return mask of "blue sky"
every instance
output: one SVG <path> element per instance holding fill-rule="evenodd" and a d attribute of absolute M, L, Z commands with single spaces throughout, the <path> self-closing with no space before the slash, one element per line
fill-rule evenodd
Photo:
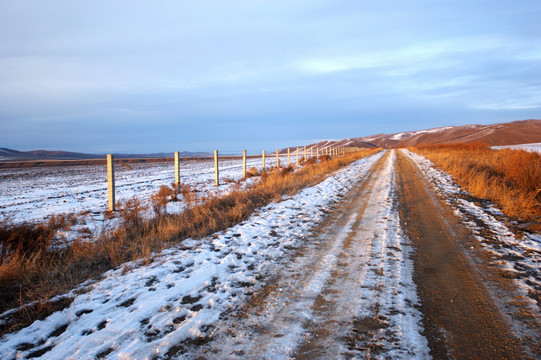
<path fill-rule="evenodd" d="M 470 123 L 484 124 L 541 117 L 541 1 L 486 1 L 482 0 L 452 1 L 290 1 L 188 1 L 96 0 L 88 1 L 0 0 L 0 146 L 22 150 L 40 149 L 91 152 L 168 152 L 173 150 L 239 152 L 246 147 L 250 151 L 298 145 L 326 139 L 338 139 Z"/>

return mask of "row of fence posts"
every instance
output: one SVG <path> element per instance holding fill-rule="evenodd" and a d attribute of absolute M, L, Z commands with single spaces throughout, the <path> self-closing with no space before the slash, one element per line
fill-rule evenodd
<path fill-rule="evenodd" d="M 115 187 L 114 164 L 114 156 L 111 154 L 107 154 L 108 193 L 108 207 L 109 211 L 115 211 Z M 319 147 L 316 147 L 316 158 L 320 158 L 320 154 L 324 156 L 341 156 L 355 151 L 359 148 L 353 147 L 327 147 L 320 150 Z M 180 170 L 179 153 L 177 150 L 174 154 L 175 172 L 175 183 L 178 188 L 180 182 Z M 218 150 L 214 150 L 215 185 L 215 186 L 219 186 L 219 157 Z M 247 169 L 246 166 L 246 161 L 247 157 L 246 150 L 243 150 L 242 160 L 243 162 L 243 178 L 246 178 Z M 287 159 L 288 167 L 291 166 L 291 155 L 290 148 L 287 148 Z M 276 167 L 280 169 L 279 151 L 280 150 L 276 149 Z M 265 164 L 266 154 L 264 149 L 262 152 L 262 167 L 264 170 L 266 166 Z M 298 146 L 296 149 L 296 164 L 300 165 L 299 148 Z M 304 146 L 304 162 L 308 159 L 306 146 Z M 310 147 L 310 157 L 314 158 L 314 147 Z"/>

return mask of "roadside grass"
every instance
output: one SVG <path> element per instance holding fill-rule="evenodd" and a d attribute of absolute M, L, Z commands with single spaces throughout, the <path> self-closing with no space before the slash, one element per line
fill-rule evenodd
<path fill-rule="evenodd" d="M 354 161 L 377 153 L 380 149 L 361 150 L 335 159 L 323 156 L 320 161 L 308 160 L 300 169 L 293 166 L 269 169 L 260 173 L 258 182 L 242 191 L 240 180 L 232 192 L 219 196 L 208 195 L 195 201 L 194 189 L 188 186 L 180 186 L 178 190 L 163 187 L 152 197 L 149 205 L 142 204 L 136 199 L 132 199 L 121 205 L 116 213 L 110 215 L 119 218 L 119 226 L 102 233 L 95 242 L 75 241 L 63 248 L 52 251 L 50 246 L 54 229 L 65 226 L 67 220 L 58 216 L 48 223 L 15 225 L 8 223 L 0 223 L 0 246 L 2 253 L 0 259 L 0 313 L 19 307 L 21 308 L 0 321 L 0 335 L 17 330 L 69 304 L 69 299 L 50 301 L 55 296 L 64 294 L 87 280 L 98 279 L 105 271 L 123 266 L 129 261 L 140 260 L 150 264 L 153 254 L 189 238 L 198 239 L 228 228 L 249 218 L 254 211 L 274 201 L 280 201 L 283 196 L 291 196 L 306 187 L 312 186 L 322 181 L 330 174 Z M 166 206 L 167 201 L 177 200 L 180 195 L 186 203 L 186 208 L 181 214 L 167 214 Z M 156 215 L 150 219 L 143 216 L 148 206 L 153 206 Z M 30 248 L 25 247 L 27 243 L 33 244 Z"/>
<path fill-rule="evenodd" d="M 478 198 L 488 199 L 497 204 L 507 216 L 526 224 L 533 231 L 541 231 L 541 155 L 537 153 L 511 149 L 491 150 L 487 144 L 476 143 L 470 144 L 422 145 L 409 149 L 429 159 L 437 166 L 452 176 L 459 185 Z"/>

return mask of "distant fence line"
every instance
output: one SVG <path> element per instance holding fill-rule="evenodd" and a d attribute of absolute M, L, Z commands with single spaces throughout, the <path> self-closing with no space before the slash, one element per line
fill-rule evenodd
<path fill-rule="evenodd" d="M 114 157 L 111 153 L 107 155 L 108 196 L 108 211 L 115 211 L 115 186 L 114 163 Z M 360 148 L 354 147 L 326 147 L 320 150 L 319 147 L 315 147 L 316 151 L 316 158 L 320 158 L 320 151 L 322 155 L 332 157 L 345 155 L 356 151 Z M 179 153 L 177 150 L 174 154 L 175 184 L 178 187 L 180 183 L 180 160 Z M 219 169 L 219 155 L 218 150 L 214 150 L 215 187 L 220 186 Z M 246 161 L 247 157 L 246 150 L 243 150 L 242 158 L 243 178 L 247 177 Z M 290 146 L 287 149 L 287 167 L 291 166 L 291 157 Z M 279 157 L 280 151 L 276 148 L 276 168 L 280 168 L 280 161 Z M 265 160 L 267 156 L 264 149 L 261 156 L 262 158 L 262 169 L 266 168 Z M 300 165 L 300 158 L 299 156 L 300 148 L 296 146 L 296 164 Z M 304 145 L 304 161 L 308 161 L 307 148 Z M 310 158 L 314 158 L 314 147 L 310 147 Z"/>

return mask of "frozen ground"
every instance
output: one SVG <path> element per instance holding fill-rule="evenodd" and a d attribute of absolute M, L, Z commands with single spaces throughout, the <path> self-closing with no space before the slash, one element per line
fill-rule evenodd
<path fill-rule="evenodd" d="M 531 143 L 527 144 L 512 145 L 506 146 L 496 146 L 490 147 L 493 149 L 499 150 L 500 149 L 516 149 L 529 151 L 541 153 L 541 143 Z"/>
<path fill-rule="evenodd" d="M 245 222 L 199 242 L 188 240 L 180 247 L 158 253 L 150 266 L 134 263 L 106 274 L 104 279 L 90 286 L 89 291 L 76 297 L 71 306 L 0 340 L 0 359 L 32 358 L 53 359 L 90 359 L 104 357 L 120 359 L 179 358 L 194 356 L 200 347 L 215 336 L 223 341 L 229 325 L 237 321 L 229 316 L 245 304 L 246 297 L 268 285 L 263 281 L 279 271 L 288 271 L 288 266 L 301 267 L 311 262 L 309 256 L 291 265 L 288 259 L 310 236 L 313 229 L 342 198 L 344 193 L 358 182 L 381 156 L 380 154 L 356 162 L 319 184 L 281 202 L 271 204 Z M 391 344 L 392 353 L 401 357 L 405 354 L 422 356 L 427 354 L 426 342 L 420 334 L 414 284 L 411 279 L 411 263 L 408 259 L 407 241 L 396 228 L 398 221 L 396 211 L 392 205 L 394 197 L 390 173 L 392 166 L 387 162 L 384 175 L 373 195 L 373 234 L 380 239 L 370 246 L 360 246 L 356 250 L 368 264 L 365 271 L 363 291 L 351 300 L 367 307 L 360 316 L 369 315 L 373 310 L 368 304 L 378 297 L 391 332 L 402 339 Z M 283 328 L 286 336 L 266 345 L 271 358 L 286 359 L 302 338 L 302 323 L 300 327 Z M 338 249 L 348 234 L 343 234 L 328 254 L 305 291 L 314 295 L 323 288 L 330 275 L 330 270 L 326 265 L 338 262 Z M 233 345 L 248 333 L 239 330 L 222 349 L 224 355 L 236 357 Z M 374 271 L 385 271 L 390 279 L 375 278 Z M 312 317 L 307 307 L 305 313 L 298 316 Z M 250 339 L 245 339 L 245 346 L 254 346 Z M 304 307 L 300 305 L 293 308 L 303 312 Z M 351 229 L 353 216 L 346 228 Z M 396 249 L 388 254 L 388 248 Z M 304 300 L 310 302 L 313 295 Z"/>

